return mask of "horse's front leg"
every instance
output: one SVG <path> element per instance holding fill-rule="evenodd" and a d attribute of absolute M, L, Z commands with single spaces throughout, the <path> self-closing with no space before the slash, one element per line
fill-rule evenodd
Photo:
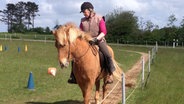
<path fill-rule="evenodd" d="M 96 81 L 95 85 L 96 85 L 95 98 L 95 104 L 98 104 L 99 102 L 100 93 L 99 95 L 100 89 L 100 80 L 99 80 L 97 81 Z"/>
<path fill-rule="evenodd" d="M 94 84 L 93 85 L 89 83 L 88 84 L 86 83 L 84 84 L 79 84 L 80 87 L 82 91 L 84 100 L 84 104 L 90 104 L 90 100 L 92 89 L 92 87 Z"/>

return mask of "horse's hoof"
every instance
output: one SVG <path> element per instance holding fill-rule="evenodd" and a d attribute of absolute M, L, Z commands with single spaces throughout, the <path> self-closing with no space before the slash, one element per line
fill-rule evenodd
<path fill-rule="evenodd" d="M 106 81 L 106 84 L 112 84 L 113 82 L 113 77 L 111 76 L 109 76 Z"/>
<path fill-rule="evenodd" d="M 68 78 L 68 83 L 71 84 L 77 84 L 76 80 L 75 80 L 71 78 L 69 80 Z"/>
<path fill-rule="evenodd" d="M 108 84 L 112 84 L 113 82 L 113 80 L 109 80 L 105 83 Z"/>

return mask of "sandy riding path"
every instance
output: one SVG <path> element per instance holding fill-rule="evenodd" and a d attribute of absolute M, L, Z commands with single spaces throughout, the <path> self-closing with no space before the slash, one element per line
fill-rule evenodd
<path fill-rule="evenodd" d="M 137 78 L 141 71 L 142 67 L 142 62 L 141 64 L 142 58 L 143 57 L 145 61 L 145 64 L 148 60 L 148 55 L 147 53 L 137 52 L 136 53 L 142 54 L 141 55 L 141 56 L 139 60 L 132 66 L 132 68 L 125 73 L 126 77 L 125 79 L 126 81 L 126 86 L 127 88 L 132 87 L 136 85 Z M 107 93 L 108 93 L 111 92 L 111 93 L 109 95 L 105 100 L 104 103 L 107 104 L 118 104 L 122 99 L 122 83 L 117 81 L 117 80 L 114 79 L 114 83 L 110 85 L 109 86 Z M 114 90 L 112 92 L 110 91 L 115 87 L 113 86 L 116 86 Z M 136 51 L 129 51 L 131 52 L 135 52 Z"/>

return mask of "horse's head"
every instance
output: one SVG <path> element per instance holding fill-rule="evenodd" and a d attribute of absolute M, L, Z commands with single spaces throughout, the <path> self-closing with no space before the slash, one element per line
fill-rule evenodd
<path fill-rule="evenodd" d="M 69 62 L 72 58 L 72 54 L 71 56 L 72 49 L 71 47 L 77 38 L 82 36 L 83 32 L 72 23 L 68 23 L 59 27 L 58 28 L 58 29 L 52 31 L 52 32 L 55 37 L 55 47 L 57 48 L 58 52 L 58 57 L 61 68 L 66 67 L 69 65 Z"/>

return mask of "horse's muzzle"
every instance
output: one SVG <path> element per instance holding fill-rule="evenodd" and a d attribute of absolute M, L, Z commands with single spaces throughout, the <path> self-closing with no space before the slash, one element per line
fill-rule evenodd
<path fill-rule="evenodd" d="M 65 68 L 69 66 L 69 62 L 63 62 L 65 63 L 59 62 L 61 68 Z"/>

